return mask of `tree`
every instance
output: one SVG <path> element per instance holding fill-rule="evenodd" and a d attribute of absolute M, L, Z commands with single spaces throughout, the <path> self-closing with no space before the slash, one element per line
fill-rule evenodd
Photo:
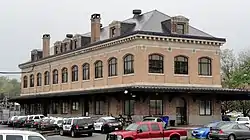
<path fill-rule="evenodd" d="M 222 68 L 222 83 L 223 87 L 232 88 L 238 88 L 243 89 L 248 88 L 248 86 L 250 82 L 250 51 L 244 52 L 239 53 L 238 59 L 237 60 L 232 50 L 227 49 L 222 51 L 221 60 Z M 244 116 L 248 116 L 248 113 L 250 113 L 250 101 L 246 100 L 242 101 L 243 100 L 239 101 L 227 101 L 222 103 L 222 113 L 225 114 L 225 111 L 234 111 L 232 110 L 240 111 L 242 112 Z"/>
<path fill-rule="evenodd" d="M 1 99 L 4 96 L 11 97 L 20 95 L 20 81 L 19 83 L 17 79 L 10 79 L 4 76 L 1 76 L 0 79 L 0 89 Z"/>

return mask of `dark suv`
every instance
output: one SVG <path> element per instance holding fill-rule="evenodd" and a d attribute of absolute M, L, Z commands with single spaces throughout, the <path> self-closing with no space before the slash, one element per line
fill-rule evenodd
<path fill-rule="evenodd" d="M 89 117 L 81 117 L 77 118 L 68 118 L 68 119 L 63 125 L 61 129 L 60 127 L 60 134 L 61 136 L 65 134 L 70 134 L 72 138 L 73 137 L 74 137 L 78 135 L 84 134 L 88 134 L 88 136 L 92 136 L 94 130 L 93 123 L 92 119 Z"/>

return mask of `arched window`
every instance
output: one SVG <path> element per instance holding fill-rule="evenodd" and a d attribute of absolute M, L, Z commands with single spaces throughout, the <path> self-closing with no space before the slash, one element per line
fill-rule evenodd
<path fill-rule="evenodd" d="M 73 81 L 78 81 L 78 67 L 79 66 L 76 65 L 72 66 L 72 81 L 75 82 Z"/>
<path fill-rule="evenodd" d="M 53 70 L 53 84 L 58 84 L 58 70 L 54 69 L 56 70 Z"/>
<path fill-rule="evenodd" d="M 30 76 L 30 87 L 34 87 L 34 75 L 32 73 Z"/>
<path fill-rule="evenodd" d="M 103 65 L 102 61 L 98 60 L 99 61 L 96 61 L 94 65 L 95 65 L 95 78 L 102 78 L 103 76 Z"/>
<path fill-rule="evenodd" d="M 41 86 L 42 84 L 42 74 L 41 73 L 37 73 L 37 86 Z"/>
<path fill-rule="evenodd" d="M 84 63 L 86 64 L 83 64 L 82 69 L 83 67 L 83 80 L 89 80 L 90 78 L 90 65 L 88 63 Z"/>
<path fill-rule="evenodd" d="M 117 76 L 117 58 L 112 57 L 114 58 L 109 59 L 108 64 L 109 68 L 108 66 L 108 76 Z"/>
<path fill-rule="evenodd" d="M 68 81 L 68 72 L 67 68 L 63 68 L 62 71 L 62 83 L 67 83 Z"/>
<path fill-rule="evenodd" d="M 23 78 L 23 88 L 27 88 L 28 86 L 28 78 L 29 77 L 25 76 Z"/>
<path fill-rule="evenodd" d="M 174 58 L 174 62 L 175 74 L 188 74 L 188 58 L 185 56 L 177 56 Z"/>
<path fill-rule="evenodd" d="M 212 75 L 212 66 L 211 59 L 207 57 L 202 57 L 198 59 L 198 71 L 199 75 L 210 76 Z"/>
<path fill-rule="evenodd" d="M 131 54 L 129 54 L 125 56 L 124 59 L 124 74 L 130 74 L 134 73 L 134 65 L 133 67 L 134 61 L 134 56 Z"/>
<path fill-rule="evenodd" d="M 149 63 L 149 73 L 164 73 L 164 59 L 162 58 L 165 58 L 161 55 L 157 54 L 152 54 L 148 56 L 150 57 L 148 59 Z"/>
<path fill-rule="evenodd" d="M 49 85 L 50 83 L 50 78 L 49 74 L 50 74 L 47 70 L 44 74 L 44 85 Z"/>

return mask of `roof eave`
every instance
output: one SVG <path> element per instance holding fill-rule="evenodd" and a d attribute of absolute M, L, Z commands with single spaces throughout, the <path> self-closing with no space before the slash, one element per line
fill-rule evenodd
<path fill-rule="evenodd" d="M 99 41 L 83 47 L 78 48 L 74 50 L 70 51 L 55 55 L 52 55 L 48 57 L 43 58 L 37 61 L 31 62 L 33 61 L 23 63 L 18 65 L 19 68 L 22 69 L 26 66 L 24 65 L 35 63 L 33 62 L 38 62 L 44 60 L 54 57 L 70 53 L 75 52 L 75 51 L 90 47 L 111 41 L 119 39 L 133 35 L 137 34 L 150 35 L 160 36 L 173 37 L 185 38 L 194 39 L 198 39 L 214 41 L 218 41 L 225 44 L 226 40 L 225 38 L 207 37 L 197 36 L 186 35 L 174 34 L 161 33 L 157 32 L 141 31 L 135 31 L 133 32 L 116 37 L 104 40 Z"/>

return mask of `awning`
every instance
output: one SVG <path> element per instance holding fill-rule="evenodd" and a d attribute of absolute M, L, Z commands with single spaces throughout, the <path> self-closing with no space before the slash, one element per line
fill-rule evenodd
<path fill-rule="evenodd" d="M 8 101 L 14 101 L 30 99 L 43 98 L 64 97 L 74 96 L 89 95 L 95 94 L 114 93 L 124 93 L 125 89 L 132 93 L 135 92 L 140 92 L 169 93 L 186 93 L 190 94 L 197 95 L 211 94 L 221 96 L 229 95 L 233 97 L 234 96 L 241 96 L 245 98 L 249 97 L 250 100 L 250 91 L 243 89 L 233 89 L 214 87 L 200 87 L 180 86 L 172 86 L 152 85 L 131 85 L 133 86 L 117 87 L 108 88 L 92 89 L 87 90 L 71 91 L 62 91 L 50 93 L 38 93 L 27 95 L 20 96 L 12 98 Z"/>

